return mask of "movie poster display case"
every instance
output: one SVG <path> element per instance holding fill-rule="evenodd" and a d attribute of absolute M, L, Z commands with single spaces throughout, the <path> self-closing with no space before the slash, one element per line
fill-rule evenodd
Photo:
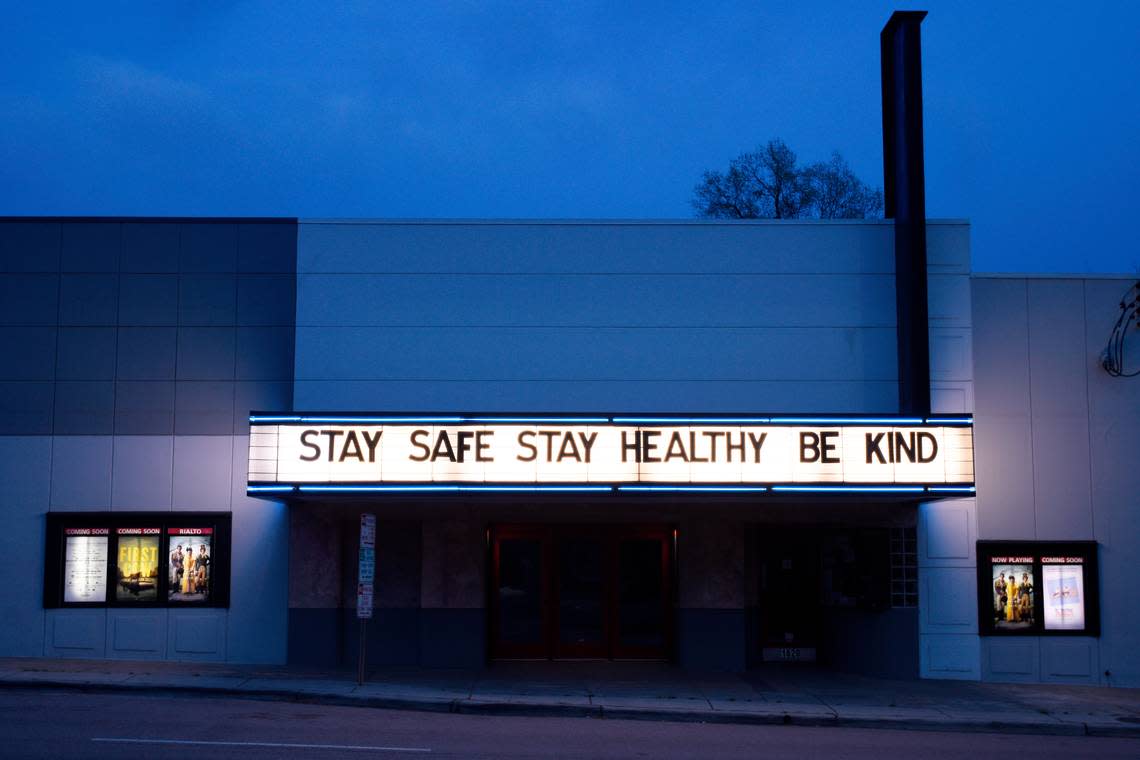
<path fill-rule="evenodd" d="M 47 514 L 44 608 L 73 607 L 228 607 L 230 582 L 230 532 L 232 519 L 230 513 L 148 513 L 144 512 L 56 513 Z"/>
<path fill-rule="evenodd" d="M 1099 598 L 1097 544 L 1092 541 L 1059 542 L 1027 541 L 977 541 L 978 616 L 980 636 L 1095 636 L 1099 635 Z"/>

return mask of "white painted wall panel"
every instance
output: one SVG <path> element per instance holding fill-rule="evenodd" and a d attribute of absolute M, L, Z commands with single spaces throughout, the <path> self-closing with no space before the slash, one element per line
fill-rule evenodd
<path fill-rule="evenodd" d="M 1034 482 L 1030 418 L 1029 341 L 1026 286 L 1024 280 L 980 279 L 973 282 L 975 411 L 975 462 L 979 531 L 982 538 L 1031 539 L 1035 537 Z"/>
<path fill-rule="evenodd" d="M 299 240 L 299 295 L 294 407 L 336 409 L 628 410 L 886 412 L 897 410 L 892 225 L 883 222 L 775 223 L 394 222 L 386 223 L 302 223 Z"/>
<path fill-rule="evenodd" d="M 46 611 L 44 654 L 48 656 L 71 658 L 104 658 L 106 650 L 107 609 L 54 609 Z"/>
<path fill-rule="evenodd" d="M 920 645 L 920 675 L 924 678 L 967 680 L 980 680 L 979 637 L 973 634 L 922 635 Z"/>
<path fill-rule="evenodd" d="M 297 331 L 297 380 L 356 380 L 375 379 L 443 381 L 466 380 L 700 380 L 719 381 L 786 380 L 894 380 L 897 374 L 893 328 L 666 328 L 641 330 L 628 328 L 459 328 L 301 327 Z"/>
<path fill-rule="evenodd" d="M 964 274 L 928 274 L 928 317 L 932 326 L 969 327 L 971 322 L 970 278 Z"/>
<path fill-rule="evenodd" d="M 963 498 L 919 504 L 918 510 L 917 541 L 920 586 L 919 599 L 920 677 L 927 678 L 979 679 L 981 671 L 977 613 L 976 564 L 977 507 L 975 498 Z"/>
<path fill-rule="evenodd" d="M 55 436 L 53 440 L 51 485 L 51 507 L 56 510 L 108 510 L 111 505 L 112 459 L 113 444 L 111 436 Z"/>
<path fill-rule="evenodd" d="M 1135 278 L 1105 279 L 990 277 L 973 280 L 977 411 L 975 425 L 980 537 L 987 539 L 1096 539 L 1100 561 L 1101 635 L 1098 639 L 1040 637 L 1040 681 L 1140 686 L 1140 610 L 1135 603 L 1135 542 L 1140 533 L 1140 470 L 1136 465 L 1136 432 L 1140 427 L 1140 383 L 1108 376 L 1099 365 L 1099 358 L 1119 311 L 1118 303 Z"/>
<path fill-rule="evenodd" d="M 931 404 L 932 412 L 936 414 L 972 414 L 975 408 L 973 390 L 973 383 L 943 382 L 931 382 Z"/>
<path fill-rule="evenodd" d="M 0 653 L 6 656 L 40 656 L 44 648 L 43 574 L 36 569 L 44 567 L 45 515 L 49 508 L 50 484 L 51 438 L 36 436 L 1 436 L 0 441 L 0 504 L 4 511 L 4 528 L 0 533 L 0 578 L 19 579 L 17 583 L 8 583 L 0 604 L 0 614 L 4 623 L 0 628 Z"/>
<path fill-rule="evenodd" d="M 1043 540 L 1090 539 L 1093 535 L 1089 465 L 1088 408 L 1083 284 L 1078 280 L 1028 280 L 1029 355 L 1036 526 L 1036 537 Z"/>
<path fill-rule="evenodd" d="M 386 274 L 301 274 L 298 279 L 298 311 L 301 325 L 454 326 L 497 326 L 501 325 L 627 327 L 680 326 L 856 326 L 891 327 L 895 325 L 894 274 L 857 276 L 828 274 L 767 275 L 694 273 L 668 275 L 646 274 Z"/>
<path fill-rule="evenodd" d="M 935 274 L 953 273 L 968 276 L 971 270 L 970 229 L 969 222 L 962 220 L 927 220 L 927 248 L 928 272 Z"/>
<path fill-rule="evenodd" d="M 285 663 L 287 652 L 288 574 L 282 571 L 280 562 L 266 561 L 270 557 L 286 558 L 289 546 L 288 511 L 283 503 L 249 498 L 245 492 L 247 464 L 248 437 L 233 437 L 231 500 L 233 511 L 232 535 L 233 553 L 231 599 L 228 620 L 226 656 L 230 662 L 257 663 Z"/>
<path fill-rule="evenodd" d="M 234 439 L 229 436 L 175 436 L 174 441 L 174 472 L 173 489 L 174 509 L 179 510 L 206 511 L 216 510 L 225 511 L 231 507 L 231 468 Z"/>
<path fill-rule="evenodd" d="M 171 509 L 173 466 L 173 439 L 169 436 L 115 436 L 113 441 L 112 501 L 114 510 L 161 511 Z"/>
<path fill-rule="evenodd" d="M 181 661 L 221 662 L 226 660 L 226 632 L 227 614 L 225 610 L 215 609 L 183 609 L 171 608 L 168 612 L 167 641 L 167 659 Z"/>
<path fill-rule="evenodd" d="M 930 354 L 930 372 L 931 382 L 947 383 L 951 382 L 968 383 L 972 380 L 972 364 L 971 335 L 968 327 L 932 327 L 929 332 Z"/>
<path fill-rule="evenodd" d="M 539 411 L 584 412 L 739 412 L 834 413 L 837 409 L 889 414 L 897 411 L 897 384 L 892 381 L 709 381 L 615 380 L 473 381 L 469 380 L 424 382 L 405 380 L 308 380 L 295 383 L 293 406 L 297 409 L 340 411 L 405 411 L 450 410 L 498 412 Z"/>
<path fill-rule="evenodd" d="M 137 610 L 115 608 L 107 610 L 106 654 L 108 658 L 134 660 L 160 660 L 165 658 L 167 646 L 167 627 L 168 611 L 164 609 L 141 609 Z"/>
<path fill-rule="evenodd" d="M 970 413 L 974 412 L 972 345 L 973 312 L 969 268 L 969 224 L 962 222 L 933 222 L 927 226 L 928 290 L 928 304 L 931 386 L 931 411 L 935 413 Z"/>
<path fill-rule="evenodd" d="M 697 270 L 713 273 L 894 273 L 893 223 L 889 221 L 780 222 L 654 221 L 637 222 L 533 221 L 452 222 L 442 221 L 378 222 L 323 222 L 302 220 L 298 229 L 298 272 L 371 272 L 496 273 L 690 273 Z"/>
<path fill-rule="evenodd" d="M 986 637 L 982 639 L 983 678 L 988 681 L 1021 682 L 1036 682 L 1040 680 L 1040 641 L 1038 637 Z"/>
<path fill-rule="evenodd" d="M 962 633 L 967 634 L 977 632 L 976 588 L 974 568 L 968 567 L 938 567 L 924 568 L 920 570 L 921 587 L 920 600 L 921 604 L 920 631 L 925 634 Z"/>
<path fill-rule="evenodd" d="M 1136 604 L 1136 540 L 1140 533 L 1140 470 L 1137 466 L 1137 432 L 1140 428 L 1140 378 L 1112 378 L 1100 368 L 1098 360 L 1119 311 L 1118 304 L 1126 289 L 1135 279 L 1084 281 L 1085 297 L 1086 350 L 1085 363 L 1088 384 L 1092 514 L 1095 536 L 1100 544 L 1100 579 L 1102 600 L 1100 649 L 1098 670 L 1106 683 L 1140 688 L 1140 605 Z M 1133 348 L 1133 362 L 1140 358 Z M 1132 346 L 1136 346 L 1137 337 L 1134 333 Z"/>
<path fill-rule="evenodd" d="M 919 505 L 918 520 L 918 561 L 920 567 L 936 566 L 951 567 L 974 567 L 977 533 L 976 500 L 972 498 L 961 498 L 926 503 Z"/>
<path fill-rule="evenodd" d="M 1097 640 L 1090 638 L 1041 638 L 1041 670 L 1042 680 L 1048 682 L 1094 684 L 1098 683 Z"/>

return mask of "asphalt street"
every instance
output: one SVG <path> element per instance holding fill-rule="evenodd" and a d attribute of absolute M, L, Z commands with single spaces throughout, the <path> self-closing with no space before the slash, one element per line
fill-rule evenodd
<path fill-rule="evenodd" d="M 1045 758 L 1140 758 L 1140 739 L 984 734 L 780 726 L 721 725 L 564 718 L 472 716 L 235 699 L 122 695 L 39 690 L 4 689 L 0 691 L 0 756 L 7 758 L 316 758 L 456 758 L 869 758 L 922 756 L 924 760 L 997 756 Z"/>

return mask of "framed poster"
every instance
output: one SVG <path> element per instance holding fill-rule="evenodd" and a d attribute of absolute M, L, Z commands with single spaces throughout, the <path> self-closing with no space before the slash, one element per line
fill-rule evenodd
<path fill-rule="evenodd" d="M 983 635 L 1099 635 L 1099 609 L 1096 578 L 1097 543 L 1088 542 L 978 541 L 977 549 L 979 633 Z"/>
<path fill-rule="evenodd" d="M 989 562 L 989 575 L 992 580 L 992 625 L 996 630 L 1011 631 L 1033 630 L 1036 624 L 1035 583 L 1036 578 L 1034 560 L 1033 556 L 1011 555 L 994 555 Z"/>
<path fill-rule="evenodd" d="M 1044 628 L 1048 631 L 1083 631 L 1086 627 L 1084 568 L 1083 557 L 1057 557 L 1042 557 Z"/>
<path fill-rule="evenodd" d="M 64 513 L 54 512 L 47 514 L 43 599 L 44 608 L 98 606 L 119 607 L 174 606 L 227 607 L 229 603 L 230 538 L 232 517 L 229 513 L 111 512 Z"/>
<path fill-rule="evenodd" d="M 116 532 L 116 571 L 115 598 L 116 602 L 137 603 L 152 603 L 158 601 L 158 586 L 159 582 L 158 561 L 161 532 L 160 527 L 117 527 Z"/>
<path fill-rule="evenodd" d="M 205 603 L 210 601 L 211 565 L 213 560 L 212 541 L 214 532 L 212 527 L 172 527 L 168 529 L 167 557 L 168 569 L 167 601 L 181 603 Z"/>
<path fill-rule="evenodd" d="M 70 604 L 101 604 L 106 602 L 109 529 L 105 527 L 68 527 L 63 529 L 64 537 L 63 564 L 63 601 Z"/>

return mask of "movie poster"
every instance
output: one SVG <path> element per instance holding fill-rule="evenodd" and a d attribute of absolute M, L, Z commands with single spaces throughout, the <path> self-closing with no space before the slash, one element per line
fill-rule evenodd
<path fill-rule="evenodd" d="M 998 630 L 1021 630 L 1033 628 L 1035 621 L 1035 585 L 1033 556 L 993 556 L 991 560 L 992 609 L 994 628 Z"/>
<path fill-rule="evenodd" d="M 159 558 L 160 527 L 151 528 L 116 528 L 117 540 L 117 561 L 116 602 L 154 602 L 158 600 Z"/>
<path fill-rule="evenodd" d="M 209 601 L 211 592 L 212 568 L 211 569 L 213 528 L 168 528 L 168 571 L 169 575 L 168 600 L 172 602 L 184 602 L 203 603 Z"/>
<path fill-rule="evenodd" d="M 63 602 L 68 603 L 104 603 L 106 599 L 106 587 L 109 528 L 66 528 L 65 532 L 64 573 L 64 593 Z"/>
<path fill-rule="evenodd" d="M 1044 629 L 1049 630 L 1083 630 L 1085 626 L 1085 607 L 1083 559 L 1079 557 L 1061 558 L 1044 557 L 1042 569 L 1044 588 Z M 1058 564 L 1049 564 L 1051 560 L 1058 561 Z"/>

